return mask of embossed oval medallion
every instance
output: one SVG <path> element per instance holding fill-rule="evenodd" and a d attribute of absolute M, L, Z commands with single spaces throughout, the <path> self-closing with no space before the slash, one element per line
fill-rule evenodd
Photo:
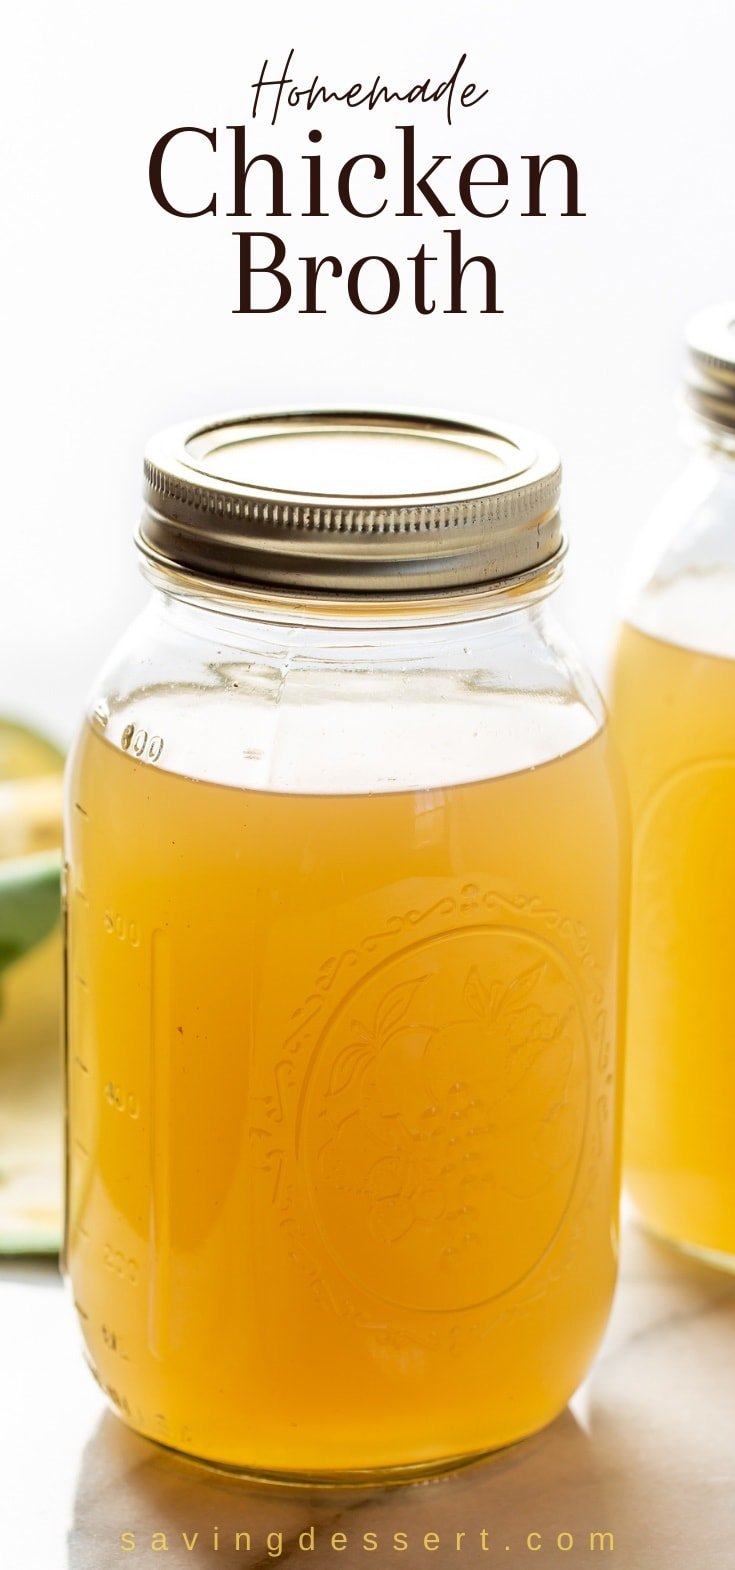
<path fill-rule="evenodd" d="M 699 760 L 673 772 L 653 792 L 640 816 L 634 847 L 634 890 L 633 907 L 636 930 L 635 960 L 639 943 L 644 946 L 644 956 L 666 961 L 666 968 L 656 972 L 672 1006 L 671 992 L 690 985 L 706 994 L 708 972 L 716 974 L 732 942 L 732 895 L 734 867 L 733 840 L 722 828 L 735 820 L 735 758 L 725 757 Z M 692 919 L 692 890 L 707 889 L 709 898 L 698 923 Z M 649 990 L 655 979 L 648 970 L 642 979 Z M 684 979 L 691 969 L 691 981 Z"/>
<path fill-rule="evenodd" d="M 323 1242 L 340 1270 L 357 1285 L 393 1305 L 436 1312 L 474 1307 L 500 1296 L 524 1279 L 549 1249 L 569 1204 L 580 1160 L 587 1112 L 588 1072 L 584 1018 L 572 972 L 555 946 L 540 936 L 508 925 L 453 930 L 417 942 L 377 964 L 340 1002 L 323 1029 L 309 1068 L 300 1111 L 297 1155 Z"/>

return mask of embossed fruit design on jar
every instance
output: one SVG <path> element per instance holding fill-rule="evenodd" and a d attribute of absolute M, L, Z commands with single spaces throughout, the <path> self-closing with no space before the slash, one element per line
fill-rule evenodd
<path fill-rule="evenodd" d="M 180 1451 L 255 1474 L 323 1479 L 415 1475 L 520 1439 L 554 1418 L 584 1375 L 605 1325 L 616 1271 L 619 1001 L 626 860 L 618 775 L 600 696 L 548 612 L 563 557 L 557 459 L 546 443 L 517 431 L 422 415 L 331 412 L 242 418 L 166 433 L 150 446 L 139 540 L 153 598 L 99 678 L 67 778 L 68 1048 L 68 1181 L 66 1261 L 91 1366 L 118 1411 L 136 1429 Z"/>
<path fill-rule="evenodd" d="M 614 718 L 628 773 L 634 819 L 626 1181 L 642 1220 L 658 1234 L 732 1269 L 735 1264 L 735 1149 L 731 1111 L 735 1102 L 735 1003 L 731 975 L 735 938 L 733 891 L 735 884 L 735 302 L 699 314 L 689 325 L 688 427 L 697 455 L 657 511 L 632 566 L 628 602 L 616 653 L 613 690 Z"/>

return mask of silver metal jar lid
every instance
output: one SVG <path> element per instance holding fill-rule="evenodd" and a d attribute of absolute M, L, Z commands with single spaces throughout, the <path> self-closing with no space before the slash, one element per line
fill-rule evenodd
<path fill-rule="evenodd" d="M 735 429 L 735 300 L 701 311 L 691 319 L 686 328 L 685 338 L 689 359 L 687 382 L 687 400 L 698 415 L 712 424 L 730 431 Z"/>
<path fill-rule="evenodd" d="M 402 411 L 336 409 L 242 414 L 167 429 L 150 441 L 145 458 L 144 507 L 136 539 L 145 556 L 155 564 L 210 581 L 275 589 L 367 594 L 422 593 L 498 582 L 539 569 L 564 551 L 559 512 L 560 464 L 550 443 L 509 425 L 485 427 L 465 419 Z"/>

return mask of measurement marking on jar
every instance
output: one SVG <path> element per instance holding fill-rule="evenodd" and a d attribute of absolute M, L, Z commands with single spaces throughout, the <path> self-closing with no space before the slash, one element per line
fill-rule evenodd
<path fill-rule="evenodd" d="M 125 1353 L 117 1332 L 104 1324 L 101 1327 L 102 1338 L 108 1350 L 115 1353 L 118 1358 L 123 1361 L 130 1361 L 129 1355 Z"/>
<path fill-rule="evenodd" d="M 80 974 L 75 974 L 75 980 L 84 990 L 88 990 L 88 984 L 84 978 Z"/>
<path fill-rule="evenodd" d="M 160 758 L 164 745 L 163 737 L 157 734 L 151 735 L 145 728 L 136 728 L 133 723 L 129 723 L 122 732 L 121 743 L 122 749 L 127 752 L 131 750 L 136 757 L 155 763 Z"/>
<path fill-rule="evenodd" d="M 140 1112 L 139 1102 L 138 1098 L 133 1091 L 126 1090 L 110 1080 L 106 1085 L 104 1091 L 104 1098 L 107 1104 L 121 1113 L 125 1114 L 133 1120 L 137 1120 Z"/>
<path fill-rule="evenodd" d="M 103 1249 L 104 1264 L 111 1273 L 132 1285 L 137 1285 L 140 1275 L 140 1267 L 138 1262 L 133 1256 L 126 1256 L 123 1250 L 116 1248 L 109 1243 L 104 1243 Z"/>
<path fill-rule="evenodd" d="M 74 1306 L 79 1316 L 85 1321 L 89 1321 L 89 1316 L 87 1312 L 82 1308 L 79 1302 L 75 1298 L 74 1302 Z"/>
<path fill-rule="evenodd" d="M 148 1335 L 154 1356 L 163 1357 L 168 1350 L 169 1332 L 171 1229 L 170 1201 L 171 1135 L 171 1070 L 172 1066 L 170 1002 L 171 988 L 171 955 L 169 934 L 158 927 L 151 934 L 150 964 L 149 1055 L 150 1070 L 149 1091 L 150 1123 L 150 1257 L 148 1307 Z"/>
<path fill-rule="evenodd" d="M 141 932 L 140 923 L 134 918 L 129 917 L 118 911 L 108 909 L 104 911 L 103 922 L 105 932 L 122 943 L 126 943 L 135 948 L 141 947 Z"/>
<path fill-rule="evenodd" d="M 79 801 L 75 801 L 74 805 L 76 811 L 80 813 L 84 818 L 88 818 L 89 815 L 87 811 L 81 804 Z"/>
<path fill-rule="evenodd" d="M 131 1410 L 129 1402 L 126 1396 L 122 1395 L 113 1387 L 108 1385 L 102 1384 L 102 1388 L 108 1396 L 112 1403 L 131 1417 Z"/>
<path fill-rule="evenodd" d="M 77 1225 L 77 1230 L 80 1236 L 84 1238 L 85 1242 L 89 1240 L 90 1235 L 87 1229 L 79 1222 Z"/>
<path fill-rule="evenodd" d="M 86 1074 L 90 1072 L 87 1064 L 77 1055 L 75 1055 L 74 1060 L 75 1064 Z"/>
<path fill-rule="evenodd" d="M 89 1158 L 89 1151 L 78 1136 L 74 1140 L 74 1146 L 86 1160 Z"/>

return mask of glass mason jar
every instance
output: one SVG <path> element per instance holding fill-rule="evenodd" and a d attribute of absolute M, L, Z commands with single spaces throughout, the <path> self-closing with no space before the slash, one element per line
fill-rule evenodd
<path fill-rule="evenodd" d="M 342 412 L 244 417 L 165 433 L 150 445 L 139 539 L 152 599 L 99 677 L 68 770 L 68 1182 L 66 1260 L 92 1369 L 118 1411 L 136 1429 L 182 1451 L 255 1474 L 333 1479 L 427 1471 L 520 1439 L 555 1417 L 586 1372 L 607 1317 L 616 1268 L 618 995 L 626 877 L 618 775 L 599 693 L 547 610 L 563 559 L 557 457 L 543 440 L 433 416 Z"/>
<path fill-rule="evenodd" d="M 653 518 L 633 565 L 614 669 L 613 713 L 628 772 L 634 823 L 626 1158 L 629 1190 L 643 1220 L 655 1233 L 697 1252 L 735 1264 L 735 1146 L 731 1121 L 735 1099 L 735 999 L 729 967 L 735 957 L 735 520 L 735 303 L 699 314 L 689 326 L 688 426 L 697 454 Z"/>

